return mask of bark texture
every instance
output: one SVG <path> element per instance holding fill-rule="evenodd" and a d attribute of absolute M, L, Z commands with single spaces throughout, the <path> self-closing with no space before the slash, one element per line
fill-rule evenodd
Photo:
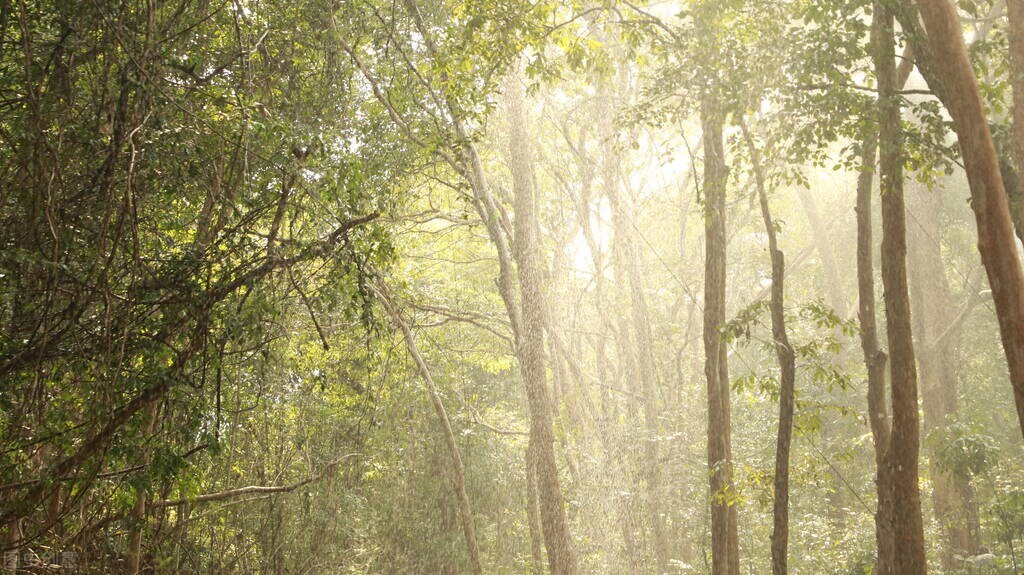
<path fill-rule="evenodd" d="M 1009 33 L 1010 77 L 1013 97 L 1012 118 L 1014 157 L 1016 161 L 1016 174 L 1024 173 L 1024 0 L 1006 0 L 1007 14 L 1009 22 Z M 1004 186 L 1010 198 L 1010 207 L 1017 234 L 1024 241 L 1024 207 L 1021 201 L 1021 194 L 1017 177 L 1012 184 L 1004 179 Z"/>
<path fill-rule="evenodd" d="M 856 214 L 857 220 L 857 268 L 860 334 L 861 345 L 867 372 L 867 398 L 869 423 L 871 427 L 876 469 L 875 479 L 877 500 L 875 516 L 875 530 L 877 553 L 875 572 L 879 575 L 893 575 L 894 563 L 891 480 L 885 460 L 891 428 L 886 393 L 886 381 L 885 372 L 887 356 L 880 348 L 878 340 L 874 280 L 872 208 L 872 179 L 877 149 L 877 138 L 868 138 L 862 145 L 862 165 L 857 184 Z"/>
<path fill-rule="evenodd" d="M 544 574 L 543 559 L 543 536 L 540 518 L 540 508 L 537 493 L 537 475 L 535 451 L 532 446 L 528 445 L 525 459 L 526 463 L 526 506 L 531 548 L 532 572 L 536 575 Z"/>
<path fill-rule="evenodd" d="M 724 156 L 723 127 L 724 117 L 711 98 L 706 98 L 702 105 L 702 119 L 704 139 L 704 189 L 705 211 L 705 280 L 703 340 L 705 351 L 705 374 L 707 382 L 708 408 L 708 459 L 710 484 L 712 545 L 712 575 L 739 575 L 739 564 L 737 510 L 734 499 L 735 492 L 732 478 L 730 392 L 727 362 L 727 347 L 722 339 L 720 330 L 725 323 L 726 270 L 726 195 L 727 169 Z"/>
<path fill-rule="evenodd" d="M 879 348 L 877 328 L 875 287 L 874 283 L 872 190 L 878 143 L 877 134 L 873 133 L 860 142 L 861 165 L 856 188 L 856 213 L 858 313 L 861 345 L 867 373 L 867 399 L 869 424 L 871 428 L 876 469 L 876 495 L 875 530 L 877 553 L 875 572 L 879 575 L 892 575 L 894 567 L 894 544 L 892 520 L 892 496 L 891 479 L 885 461 L 891 429 L 886 394 L 885 370 L 888 356 Z M 914 64 L 914 53 L 909 47 L 904 53 L 897 71 L 897 85 L 901 86 L 906 83 Z"/>
<path fill-rule="evenodd" d="M 979 249 L 992 292 L 1004 350 L 1007 360 L 1021 431 L 1024 436 L 1024 276 L 1011 221 L 1006 190 L 1000 173 L 998 159 L 962 33 L 956 7 L 948 0 L 917 0 L 927 33 L 936 82 L 953 119 L 971 192 L 971 205 L 975 215 L 979 237 Z"/>
<path fill-rule="evenodd" d="M 912 333 L 906 263 L 906 222 L 904 205 L 902 139 L 894 45 L 894 16 L 882 2 L 876 2 L 874 7 L 873 34 L 875 68 L 879 91 L 879 159 L 882 217 L 882 240 L 881 263 L 890 358 L 889 366 L 893 419 L 886 461 L 892 481 L 892 490 L 895 573 L 902 575 L 919 575 L 927 572 L 918 477 L 918 463 L 920 444 L 916 369 Z"/>
<path fill-rule="evenodd" d="M 536 203 L 529 138 L 526 132 L 526 117 L 522 101 L 522 86 L 516 77 L 506 82 L 506 100 L 509 112 L 510 126 L 509 144 L 514 196 L 514 254 L 517 265 L 521 300 L 521 328 L 517 342 L 520 371 L 525 384 L 531 416 L 530 443 L 535 450 L 541 521 L 550 572 L 554 575 L 576 575 L 576 561 L 566 517 L 554 449 L 553 421 L 544 348 L 544 298 L 542 289 L 543 273 L 539 254 Z"/>

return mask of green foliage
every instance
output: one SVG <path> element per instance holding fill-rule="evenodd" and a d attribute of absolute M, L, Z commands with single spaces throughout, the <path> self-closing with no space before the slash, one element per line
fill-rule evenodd
<path fill-rule="evenodd" d="M 954 473 L 964 477 L 984 476 L 996 466 L 1000 456 L 1000 449 L 995 439 L 987 434 L 979 426 L 957 421 L 937 430 L 926 439 L 932 446 L 940 464 Z"/>
<path fill-rule="evenodd" d="M 512 325 L 494 281 L 500 271 L 470 181 L 492 193 L 502 230 L 516 250 L 507 114 L 500 93 L 507 76 L 523 71 L 547 320 L 545 353 L 559 479 L 581 574 L 654 571 L 653 520 L 663 521 L 676 573 L 707 573 L 708 502 L 738 506 L 744 569 L 767 573 L 780 376 L 768 316 L 768 260 L 749 151 L 736 129 L 743 118 L 760 153 L 786 269 L 786 318 L 797 363 L 796 433 L 791 458 L 791 559 L 794 573 L 873 573 L 873 465 L 854 303 L 852 194 L 877 107 L 868 33 L 872 13 L 867 1 L 523 2 L 512 0 L 74 2 L 51 0 L 0 5 L 0 323 L 0 541 L 23 548 L 69 548 L 81 553 L 83 574 L 121 571 L 130 538 L 141 533 L 144 573 L 456 573 L 470 570 L 447 448 L 422 382 L 375 291 L 386 286 L 410 323 L 453 426 L 486 573 L 534 572 L 524 456 L 531 426 Z M 934 489 L 934 469 L 949 470 L 978 500 L 983 536 L 1001 569 L 1024 536 L 1020 455 L 994 317 L 981 305 L 967 309 L 956 347 L 960 413 L 925 437 L 922 486 Z M 707 105 L 726 115 L 729 253 L 726 325 L 718 326 L 731 376 L 734 485 L 709 494 L 703 356 L 700 346 L 702 245 L 700 110 Z M 902 94 L 905 166 L 943 197 L 935 246 L 958 303 L 983 290 L 950 122 L 942 106 L 917 83 Z M 1000 150 L 1012 150 L 1008 48 L 1004 21 L 970 51 Z M 838 264 L 836 310 L 819 299 L 829 250 Z M 831 245 L 821 246 L 797 187 L 811 190 Z M 959 3 L 973 20 L 990 13 L 990 1 Z M 287 489 L 235 498 L 231 490 L 250 485 Z M 944 549 L 939 523 L 928 516 L 930 548 Z M 644 368 L 653 370 L 654 390 L 643 389 Z"/>

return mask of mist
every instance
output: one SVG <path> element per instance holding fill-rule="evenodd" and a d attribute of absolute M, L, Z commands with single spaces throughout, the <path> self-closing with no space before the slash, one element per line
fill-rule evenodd
<path fill-rule="evenodd" d="M 197 0 L 100 2 L 3 2 L 0 12 L 0 322 L 0 537 L 6 573 L 287 575 L 312 574 L 951 575 L 1024 573 L 1024 208 L 1018 174 L 1024 157 L 1024 4 L 1021 0 L 533 2 L 510 0 Z"/>

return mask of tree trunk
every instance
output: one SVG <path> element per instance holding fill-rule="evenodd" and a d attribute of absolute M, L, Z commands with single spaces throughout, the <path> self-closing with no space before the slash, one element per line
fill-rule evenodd
<path fill-rule="evenodd" d="M 1020 176 L 1024 171 L 1024 0 L 1006 0 L 1009 25 L 1010 76 L 1013 96 L 1013 104 L 1012 108 L 1014 155 L 1016 162 L 1016 176 L 1012 183 L 1004 177 L 1004 186 L 1008 195 L 1011 217 L 1018 237 L 1024 242 L 1024 203 L 1020 187 Z"/>
<path fill-rule="evenodd" d="M 889 444 L 890 426 L 886 396 L 885 368 L 887 357 L 878 344 L 874 282 L 872 214 L 871 204 L 873 173 L 878 139 L 868 137 L 862 144 L 862 164 L 857 184 L 856 214 L 857 218 L 857 265 L 860 335 L 868 382 L 867 388 L 868 418 L 872 433 L 876 470 L 875 476 L 877 500 L 875 518 L 875 530 L 877 553 L 875 573 L 879 575 L 894 575 L 894 540 L 892 520 L 891 481 L 885 461 L 885 454 Z"/>
<path fill-rule="evenodd" d="M 740 123 L 744 139 L 751 156 L 762 218 L 767 233 L 771 265 L 771 281 L 770 307 L 772 334 L 780 370 L 779 422 L 777 436 L 775 461 L 773 515 L 773 529 L 771 537 L 772 575 L 784 575 L 788 574 L 789 504 L 789 473 L 795 397 L 795 353 L 789 341 L 785 320 L 784 301 L 785 260 L 783 252 L 778 247 L 776 227 L 770 212 L 764 174 L 758 150 L 744 121 L 741 117 Z"/>
<path fill-rule="evenodd" d="M 876 495 L 875 530 L 877 553 L 875 573 L 879 575 L 892 575 L 894 567 L 892 520 L 891 481 L 885 462 L 885 453 L 888 447 L 891 429 L 886 398 L 885 370 L 887 357 L 878 345 L 873 255 L 872 190 L 878 143 L 877 133 L 863 138 L 860 144 L 861 164 L 856 187 L 858 313 L 861 345 L 867 373 L 867 397 L 869 425 L 871 429 L 876 470 Z M 897 85 L 904 86 L 914 66 L 915 54 L 909 46 L 904 52 L 897 73 Z"/>
<path fill-rule="evenodd" d="M 460 111 L 450 94 L 444 95 L 452 129 L 459 141 L 465 142 L 461 156 L 453 167 L 466 177 L 474 196 L 475 207 L 497 252 L 499 267 L 498 288 L 515 336 L 516 354 L 527 395 L 530 417 L 530 440 L 536 452 L 537 484 L 545 546 L 552 575 L 575 575 L 576 563 L 566 520 L 554 449 L 553 421 L 547 384 L 543 337 L 544 305 L 540 284 L 542 277 L 537 244 L 537 230 L 531 162 L 521 106 L 521 88 L 513 82 L 510 92 L 512 166 L 516 196 L 515 249 L 514 255 L 505 234 L 497 205 L 487 183 L 480 158 L 465 129 Z M 422 37 L 429 53 L 436 58 L 438 50 L 414 0 L 405 0 L 404 4 Z M 513 256 L 519 266 L 520 308 L 515 296 Z"/>
<path fill-rule="evenodd" d="M 513 177 L 515 219 L 514 224 L 514 255 L 518 265 L 521 302 L 521 328 L 518 340 L 518 356 L 521 374 L 526 386 L 531 415 L 530 442 L 536 450 L 537 479 L 541 510 L 541 520 L 550 571 L 554 575 L 576 575 L 576 562 L 566 518 L 554 449 L 553 421 L 546 373 L 547 368 L 544 350 L 544 300 L 541 286 L 543 281 L 539 255 L 536 198 L 533 183 L 531 150 L 525 124 L 526 119 L 522 101 L 522 88 L 518 78 L 513 77 L 505 84 L 510 123 L 510 165 Z"/>
<path fill-rule="evenodd" d="M 612 123 L 608 121 L 613 109 L 611 82 L 598 78 L 594 81 L 597 86 L 593 122 L 601 142 L 601 156 L 598 162 L 588 155 L 582 138 L 575 150 L 577 164 L 583 180 L 576 206 L 576 215 L 590 254 L 594 272 L 594 304 L 598 319 L 598 331 L 594 336 L 595 364 L 601 402 L 600 426 L 597 434 L 606 458 L 605 471 L 616 487 L 611 492 L 622 539 L 622 547 L 615 565 L 619 572 L 634 574 L 640 572 L 642 564 L 641 552 L 637 541 L 631 490 L 632 483 L 629 479 L 629 461 L 618 455 L 609 434 L 616 422 L 616 406 L 610 396 L 609 357 L 606 348 L 606 341 L 613 330 L 610 314 L 603 313 L 606 307 L 614 304 L 608 301 L 606 284 L 604 247 L 598 240 L 592 221 L 594 167 L 600 163 L 602 183 L 614 181 L 619 159 L 610 145 Z M 618 257 L 611 258 L 614 264 L 619 262 Z M 620 341 L 616 327 L 616 342 Z"/>
<path fill-rule="evenodd" d="M 992 292 L 1003 345 L 1006 356 L 1021 430 L 1024 435 L 1024 276 L 1010 216 L 1006 190 L 1000 174 L 998 160 L 971 64 L 969 60 L 956 9 L 948 0 L 917 0 L 926 29 L 934 65 L 957 134 L 971 192 L 971 205 L 976 217 L 980 251 Z"/>
<path fill-rule="evenodd" d="M 702 104 L 702 116 L 704 147 L 705 245 L 705 295 L 703 335 L 708 401 L 708 457 L 711 507 L 712 555 L 712 575 L 739 575 L 738 533 L 735 494 L 732 477 L 729 383 L 727 364 L 727 348 L 721 337 L 720 330 L 725 323 L 726 267 L 726 196 L 727 169 L 724 158 L 723 115 L 708 96 Z"/>
<path fill-rule="evenodd" d="M 880 179 L 883 235 L 881 256 L 887 331 L 891 357 L 889 361 L 893 418 L 886 463 L 892 476 L 892 490 L 895 572 L 901 575 L 919 575 L 927 572 L 918 478 L 919 427 L 916 370 L 911 325 L 906 265 L 906 226 L 903 193 L 902 137 L 895 59 L 893 14 L 880 2 L 875 2 L 872 28 L 875 67 L 879 91 L 879 121 Z"/>
<path fill-rule="evenodd" d="M 527 499 L 526 504 L 527 516 L 530 538 L 532 564 L 531 568 L 534 575 L 543 575 L 544 571 L 543 564 L 543 536 L 539 513 L 539 503 L 537 495 L 537 471 L 535 449 L 528 443 L 526 455 L 526 491 Z"/>
<path fill-rule="evenodd" d="M 908 195 L 912 222 L 909 228 L 909 241 L 911 302 L 922 392 L 924 417 L 923 426 L 925 437 L 939 432 L 955 420 L 957 412 L 959 322 L 950 322 L 948 315 L 955 307 L 941 256 L 940 199 L 937 192 L 932 192 L 921 186 L 914 186 Z M 933 450 L 930 456 L 930 471 L 933 487 L 932 497 L 936 518 L 942 530 L 944 542 L 940 556 L 944 570 L 950 571 L 959 566 L 954 559 L 955 554 L 964 557 L 979 554 L 980 538 L 979 513 L 968 477 L 951 469 L 941 461 L 941 455 Z"/>

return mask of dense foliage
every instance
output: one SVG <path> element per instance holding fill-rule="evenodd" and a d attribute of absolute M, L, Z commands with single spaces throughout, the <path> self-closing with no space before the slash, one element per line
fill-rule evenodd
<path fill-rule="evenodd" d="M 778 572 L 780 486 L 788 493 L 788 569 L 795 573 L 892 574 L 879 564 L 877 431 L 866 401 L 873 366 L 865 342 L 864 283 L 878 289 L 878 338 L 884 351 L 900 336 L 887 327 L 899 294 L 857 260 L 905 258 L 920 414 L 919 478 L 928 566 L 933 573 L 1016 573 L 1024 568 L 1024 425 L 1015 414 L 1007 313 L 978 254 L 980 198 L 965 150 L 960 86 L 929 47 L 917 5 L 951 1 L 679 0 L 670 3 L 488 0 L 0 0 L 0 544 L 10 571 L 101 573 L 652 573 L 738 575 L 721 561 L 716 510 L 732 514 L 735 553 L 744 573 Z M 1024 204 L 1017 189 L 1013 89 L 1024 63 L 1010 57 L 1014 27 L 1003 0 L 954 2 L 1000 163 L 1009 218 L 1024 238 Z M 905 170 L 906 254 L 893 253 L 891 212 L 878 212 L 879 183 L 892 190 L 885 152 Z M 726 420 L 715 415 L 702 317 L 708 305 L 724 305 L 725 322 L 710 328 L 722 345 Z M 780 410 L 789 396 L 793 409 L 784 485 L 779 483 Z M 895 49 L 899 88 L 887 95 L 880 47 Z M 873 193 L 874 237 L 865 237 L 854 208 Z M 704 281 L 718 248 L 725 258 L 724 284 Z M 722 161 L 723 208 L 716 207 L 715 155 Z M 897 23 L 891 42 L 877 23 L 891 13 Z M 729 454 L 719 459 L 707 445 L 723 440 Z M 791 379 L 781 359 L 788 349 L 796 365 Z M 724 221 L 722 246 L 708 230 Z"/>

